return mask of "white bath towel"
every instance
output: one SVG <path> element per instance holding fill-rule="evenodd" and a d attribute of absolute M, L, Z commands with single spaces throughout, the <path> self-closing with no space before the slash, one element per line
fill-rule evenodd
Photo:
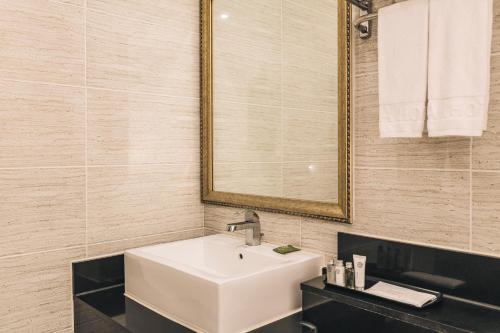
<path fill-rule="evenodd" d="M 379 9 L 378 14 L 378 53 L 379 75 L 379 125 L 381 137 L 421 137 L 424 128 L 427 87 L 428 49 L 428 18 L 429 0 L 410 0 Z"/>
<path fill-rule="evenodd" d="M 480 136 L 486 128 L 489 97 L 490 71 L 490 65 L 493 7 L 492 0 L 430 0 L 429 33 L 429 59 L 428 118 L 427 125 L 429 136 Z"/>

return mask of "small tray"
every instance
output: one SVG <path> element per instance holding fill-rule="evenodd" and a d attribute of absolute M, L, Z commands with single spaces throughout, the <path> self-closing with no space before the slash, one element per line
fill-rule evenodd
<path fill-rule="evenodd" d="M 385 282 L 390 284 L 417 291 L 434 295 L 436 299 L 423 305 L 422 307 L 418 307 L 407 303 L 401 302 L 395 300 L 382 297 L 361 291 L 333 284 L 328 283 L 325 275 L 324 279 L 324 283 L 329 287 L 349 292 L 356 295 L 361 295 L 376 299 L 387 301 L 416 309 L 425 309 L 440 302 L 442 298 L 442 293 L 435 291 L 422 288 L 414 286 L 383 279 L 366 276 L 365 283 L 365 289 L 370 288 L 378 282 Z"/>

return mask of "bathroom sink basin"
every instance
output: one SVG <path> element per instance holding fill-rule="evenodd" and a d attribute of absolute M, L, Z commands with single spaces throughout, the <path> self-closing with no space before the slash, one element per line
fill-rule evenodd
<path fill-rule="evenodd" d="M 302 251 L 281 255 L 271 251 L 276 246 L 264 243 L 258 246 L 245 246 L 244 240 L 225 235 L 210 236 L 129 250 L 125 252 L 125 296 L 156 312 L 197 332 L 220 333 L 231 333 L 246 332 L 299 311 L 301 306 L 300 282 L 319 276 L 322 261 L 319 255 Z"/>

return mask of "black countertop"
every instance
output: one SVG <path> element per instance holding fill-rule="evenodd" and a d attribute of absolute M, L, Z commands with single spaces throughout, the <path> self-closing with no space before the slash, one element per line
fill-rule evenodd
<path fill-rule="evenodd" d="M 368 277 L 396 282 L 441 292 L 443 296 L 442 301 L 424 309 L 418 309 L 369 296 L 325 285 L 322 276 L 302 283 L 303 305 L 302 312 L 253 331 L 252 333 L 303 333 L 299 323 L 302 319 L 316 325 L 318 332 L 379 333 L 400 333 L 457 332 L 500 333 L 500 269 L 500 260 L 496 258 L 415 245 L 343 233 L 339 233 L 338 254 L 340 259 L 351 261 L 353 254 L 366 255 L 366 273 Z M 108 333 L 165 333 L 187 333 L 191 331 L 126 298 L 123 294 L 124 276 L 123 255 L 73 264 L 73 279 L 75 310 L 75 333 L 93 332 Z"/>
<path fill-rule="evenodd" d="M 482 304 L 475 303 L 444 295 L 442 301 L 426 309 L 418 309 L 375 298 L 369 295 L 363 295 L 355 294 L 347 290 L 343 290 L 325 285 L 323 277 L 319 277 L 306 282 L 301 285 L 302 290 L 307 292 L 316 294 L 344 304 L 421 327 L 438 332 L 500 332 L 500 309 Z"/>
<path fill-rule="evenodd" d="M 93 333 L 97 332 L 104 333 L 194 333 L 193 331 L 165 318 L 135 302 L 124 297 L 124 285 L 117 285 L 106 288 L 74 296 L 75 316 L 75 333 Z M 249 333 L 298 333 L 307 332 L 302 330 L 299 323 L 302 317 L 300 312 L 269 324 L 254 330 Z"/>

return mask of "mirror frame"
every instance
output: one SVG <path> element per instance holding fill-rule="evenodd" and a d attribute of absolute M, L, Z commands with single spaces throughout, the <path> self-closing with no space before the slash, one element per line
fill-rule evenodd
<path fill-rule="evenodd" d="M 203 203 L 243 208 L 322 219 L 345 223 L 350 223 L 351 199 L 351 183 L 350 179 L 351 163 L 350 155 L 351 139 L 350 131 L 351 95 L 351 5 L 345 0 L 339 0 L 338 9 L 339 24 L 338 31 L 338 116 L 339 152 L 338 203 L 331 203 L 315 201 L 235 193 L 215 191 L 213 187 L 213 93 L 212 42 L 212 0 L 200 0 L 201 10 L 201 85 L 200 97 L 201 117 L 201 199 Z"/>

